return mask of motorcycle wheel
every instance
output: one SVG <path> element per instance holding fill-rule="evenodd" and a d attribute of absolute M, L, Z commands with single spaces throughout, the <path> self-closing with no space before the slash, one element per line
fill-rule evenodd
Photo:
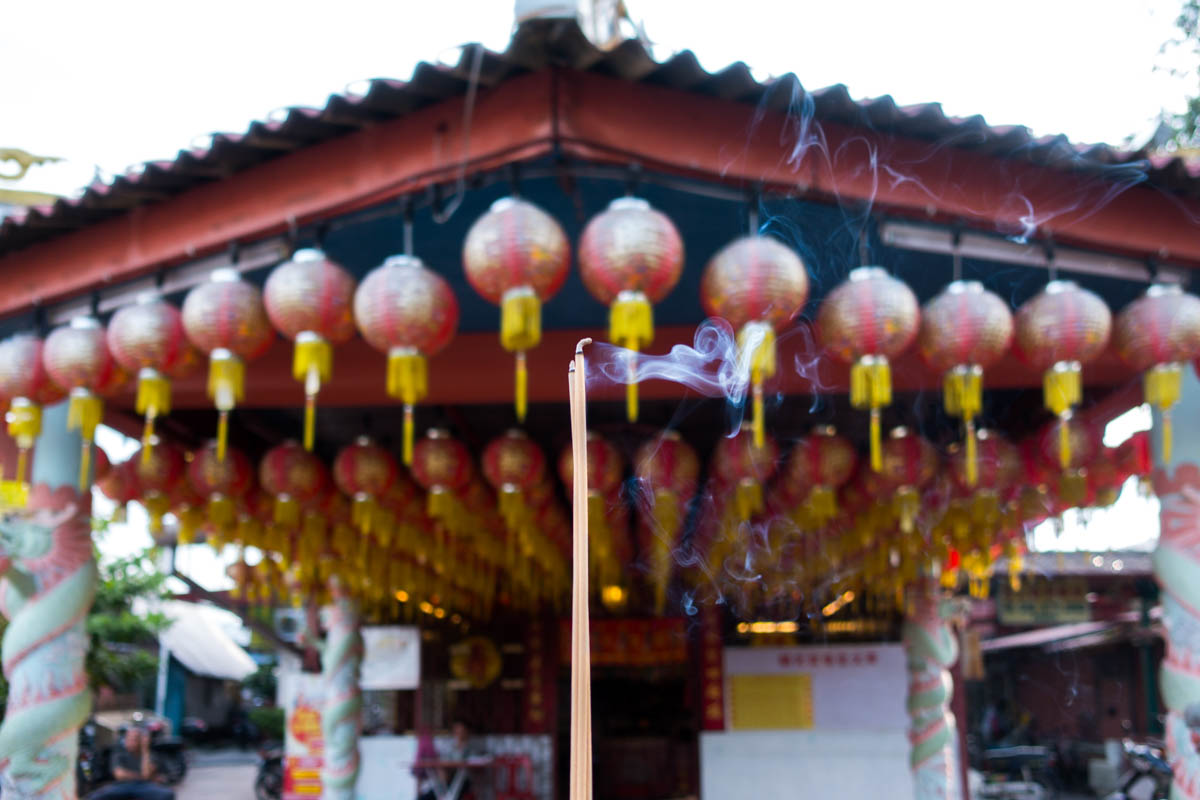
<path fill-rule="evenodd" d="M 187 771 L 187 763 L 182 753 L 175 754 L 162 754 L 154 757 L 156 769 L 163 777 L 168 785 L 175 786 L 183 780 Z"/>
<path fill-rule="evenodd" d="M 268 768 L 260 771 L 255 784 L 255 794 L 256 800 L 280 800 L 282 793 L 282 776 L 278 770 Z"/>

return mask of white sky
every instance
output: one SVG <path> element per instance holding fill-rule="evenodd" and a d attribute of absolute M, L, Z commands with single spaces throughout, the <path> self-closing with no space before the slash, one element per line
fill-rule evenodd
<path fill-rule="evenodd" d="M 456 46 L 473 40 L 503 50 L 511 30 L 512 0 L 339 0 L 211 0 L 199 4 L 138 0 L 41 0 L 3 3 L 3 43 L 0 47 L 0 145 L 65 157 L 70 164 L 30 174 L 26 188 L 66 192 L 90 179 L 94 165 L 110 173 L 146 160 L 168 158 L 207 132 L 244 130 L 248 122 L 288 105 L 322 105 L 328 95 L 366 77 L 407 77 L 418 60 L 456 59 Z M 949 114 L 982 114 L 992 124 L 1025 124 L 1038 133 L 1065 133 L 1079 141 L 1145 140 L 1161 108 L 1181 109 L 1188 84 L 1160 69 L 1170 64 L 1158 49 L 1171 37 L 1179 0 L 860 0 L 742 0 L 736 4 L 712 3 L 709 12 L 699 14 L 696 0 L 627 0 L 634 16 L 642 20 L 660 58 L 689 47 L 709 70 L 745 60 L 759 77 L 794 71 L 809 88 L 844 82 L 856 98 L 890 94 L 900 103 L 941 102 Z"/>

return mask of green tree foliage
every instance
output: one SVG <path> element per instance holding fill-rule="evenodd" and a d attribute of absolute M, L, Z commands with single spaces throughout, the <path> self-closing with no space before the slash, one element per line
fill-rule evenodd
<path fill-rule="evenodd" d="M 1200 147 L 1200 0 L 1184 0 L 1175 22 L 1180 36 L 1164 44 L 1163 49 L 1164 53 L 1183 51 L 1192 65 L 1190 72 L 1196 87 L 1196 94 L 1188 98 L 1185 110 L 1180 114 L 1164 113 L 1163 123 L 1170 132 L 1168 142 L 1178 149 L 1190 149 Z"/>
<path fill-rule="evenodd" d="M 130 557 L 101 563 L 100 578 L 95 601 L 86 623 L 90 644 L 86 667 L 92 687 L 108 686 L 118 693 L 132 691 L 154 677 L 158 666 L 157 634 L 170 622 L 160 613 L 138 614 L 133 611 L 134 600 L 162 597 L 165 576 L 156 571 L 148 553 L 142 553 Z"/>

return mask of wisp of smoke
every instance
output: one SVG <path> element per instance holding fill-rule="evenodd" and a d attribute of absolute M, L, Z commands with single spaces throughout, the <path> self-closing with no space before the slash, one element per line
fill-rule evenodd
<path fill-rule="evenodd" d="M 731 436 L 737 432 L 750 383 L 750 355 L 761 340 L 761 333 L 747 339 L 743 350 L 739 350 L 737 339 L 729 325 L 722 320 L 709 319 L 697 328 L 692 347 L 677 343 L 668 353 L 661 355 L 643 354 L 607 343 L 595 342 L 588 353 L 588 385 L 620 384 L 655 379 L 678 383 L 706 396 L 725 398 L 734 414 Z"/>

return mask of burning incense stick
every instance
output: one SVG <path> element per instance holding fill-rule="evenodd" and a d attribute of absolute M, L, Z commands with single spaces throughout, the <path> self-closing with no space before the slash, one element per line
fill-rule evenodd
<path fill-rule="evenodd" d="M 588 606 L 588 491 L 585 369 L 583 349 L 592 339 L 583 339 L 577 345 L 574 360 L 568 372 L 573 465 L 573 549 L 570 774 L 569 800 L 592 800 L 590 671 L 590 640 Z"/>

